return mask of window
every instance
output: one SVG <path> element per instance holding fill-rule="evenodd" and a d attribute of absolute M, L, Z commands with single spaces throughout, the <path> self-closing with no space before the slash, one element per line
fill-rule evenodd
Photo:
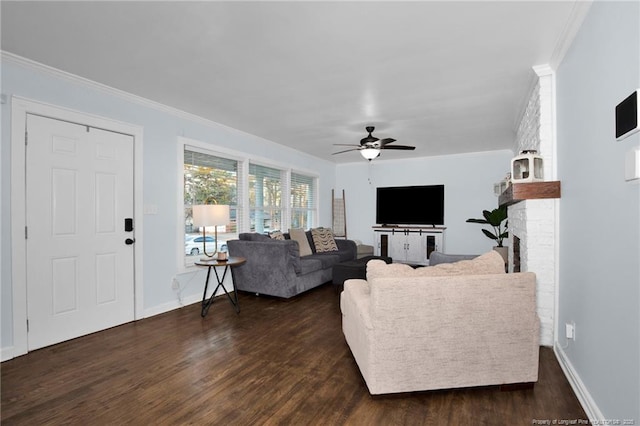
<path fill-rule="evenodd" d="M 274 230 L 280 230 L 282 228 L 283 208 L 282 201 L 283 187 L 282 183 L 285 172 L 279 169 L 253 164 L 249 164 L 249 201 L 250 231 L 255 232 L 262 233 Z"/>
<path fill-rule="evenodd" d="M 227 251 L 227 241 L 239 238 L 240 232 L 253 232 L 264 233 L 276 230 L 288 231 L 291 227 L 307 229 L 317 226 L 318 215 L 317 198 L 318 177 L 295 172 L 285 166 L 253 162 L 245 158 L 245 154 L 229 150 L 213 151 L 213 145 L 185 138 L 179 138 L 178 158 L 182 181 L 179 189 L 184 204 L 180 208 L 183 218 L 176 228 L 179 243 L 178 256 L 180 267 L 189 268 L 203 255 L 205 247 L 209 254 L 216 250 Z M 202 204 L 230 205 L 230 223 L 216 227 L 219 241 L 215 241 L 215 227 L 207 227 L 206 238 L 203 238 L 202 229 L 194 226 L 192 206 Z M 184 249 L 181 243 L 184 236 Z"/>
<path fill-rule="evenodd" d="M 291 173 L 290 196 L 290 227 L 308 229 L 316 225 L 316 214 L 317 210 L 316 205 L 316 178 L 296 173 Z"/>
<path fill-rule="evenodd" d="M 226 241 L 238 237 L 238 161 L 209 154 L 185 145 L 184 152 L 184 228 L 186 265 L 192 264 L 204 251 L 204 244 L 206 243 L 207 252 L 212 252 L 216 249 L 226 251 Z M 230 206 L 230 223 L 217 227 L 218 241 L 214 241 L 213 234 L 214 229 L 207 228 L 207 236 L 203 243 L 202 230 L 194 228 L 193 223 L 192 206 L 200 204 L 218 204 Z"/>

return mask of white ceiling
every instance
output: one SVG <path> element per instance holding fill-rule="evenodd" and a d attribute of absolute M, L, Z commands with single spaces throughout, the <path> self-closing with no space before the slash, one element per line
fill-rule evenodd
<path fill-rule="evenodd" d="M 54 67 L 335 162 L 363 161 L 356 151 L 334 156 L 334 143 L 360 143 L 366 125 L 376 125 L 375 137 L 394 137 L 397 144 L 416 145 L 416 151 L 384 151 L 379 159 L 437 155 L 512 148 L 516 124 L 533 81 L 533 65 L 557 63 L 585 13 L 585 1 L 522 1 L 290 2 L 185 2 L 1 1 L 2 50 Z"/>

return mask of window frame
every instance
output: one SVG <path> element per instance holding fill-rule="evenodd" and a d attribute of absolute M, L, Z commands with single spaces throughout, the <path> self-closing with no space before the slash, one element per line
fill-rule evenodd
<path fill-rule="evenodd" d="M 282 197 L 281 204 L 282 218 L 281 229 L 284 233 L 290 228 L 292 211 L 291 200 L 291 183 L 292 173 L 309 177 L 313 182 L 315 194 L 315 205 L 313 209 L 313 222 L 308 227 L 318 226 L 319 214 L 319 195 L 320 185 L 318 173 L 293 168 L 285 164 L 258 157 L 250 157 L 245 153 L 229 149 L 210 143 L 179 136 L 177 146 L 178 193 L 176 238 L 177 244 L 177 257 L 178 273 L 193 272 L 198 268 L 193 263 L 195 259 L 189 262 L 184 252 L 185 219 L 184 208 L 184 151 L 190 147 L 201 153 L 236 161 L 238 162 L 237 212 L 236 219 L 237 233 L 251 232 L 250 213 L 251 207 L 249 201 L 249 164 L 276 169 L 281 172 Z"/>
<path fill-rule="evenodd" d="M 247 208 L 249 212 L 249 216 L 251 219 L 251 213 L 254 212 L 254 220 L 258 215 L 258 211 L 262 211 L 263 214 L 268 211 L 276 211 L 280 213 L 280 228 L 275 228 L 269 227 L 269 232 L 274 230 L 283 228 L 286 221 L 287 211 L 285 204 L 285 197 L 287 193 L 286 184 L 291 173 L 287 170 L 270 165 L 266 165 L 260 162 L 250 160 L 248 163 L 248 186 L 249 190 L 247 194 Z M 253 165 L 253 167 L 270 169 L 278 173 L 280 197 L 280 205 L 269 205 L 265 206 L 263 201 L 261 206 L 251 204 L 251 176 L 254 176 L 251 170 Z M 258 231 L 257 222 L 255 225 L 255 230 L 251 230 L 251 220 L 250 220 L 247 228 L 247 232 L 265 232 L 265 229 Z"/>
<path fill-rule="evenodd" d="M 197 266 L 194 263 L 198 258 L 188 258 L 184 251 L 185 222 L 184 203 L 184 163 L 185 159 L 184 154 L 185 149 L 191 148 L 195 151 L 204 154 L 219 157 L 238 162 L 238 181 L 237 194 L 238 200 L 236 221 L 238 233 L 242 232 L 239 227 L 242 220 L 239 213 L 242 209 L 241 201 L 242 199 L 242 164 L 246 161 L 245 157 L 236 152 L 226 150 L 208 143 L 183 137 L 178 137 L 177 163 L 178 169 L 178 193 L 177 208 L 178 218 L 176 235 L 177 249 L 177 264 L 179 273 L 197 270 Z"/>
<path fill-rule="evenodd" d="M 291 227 L 291 220 L 294 212 L 303 212 L 301 211 L 311 212 L 312 216 L 310 227 L 314 227 L 318 226 L 319 216 L 319 198 L 320 200 L 319 180 L 318 176 L 301 171 L 293 169 L 289 171 L 287 183 L 287 206 L 288 210 L 287 215 L 288 222 L 287 223 L 287 228 Z M 311 181 L 311 185 L 314 191 L 313 204 L 312 208 L 307 208 L 293 207 L 291 198 L 293 185 L 293 174 L 308 177 Z"/>

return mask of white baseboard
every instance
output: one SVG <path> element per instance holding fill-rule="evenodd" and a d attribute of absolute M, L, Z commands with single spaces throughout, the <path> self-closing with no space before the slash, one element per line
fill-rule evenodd
<path fill-rule="evenodd" d="M 182 301 L 176 300 L 152 307 L 144 310 L 144 318 L 145 318 L 157 315 L 187 306 L 202 301 L 202 294 L 195 294 L 194 295 L 186 296 Z"/>
<path fill-rule="evenodd" d="M 601 420 L 606 419 L 602 413 L 575 369 L 561 346 L 556 342 L 554 345 L 554 351 L 562 369 L 577 397 L 589 420 Z"/>
<path fill-rule="evenodd" d="M 15 358 L 14 347 L 12 346 L 9 347 L 1 348 L 0 351 L 0 362 L 3 362 Z"/>

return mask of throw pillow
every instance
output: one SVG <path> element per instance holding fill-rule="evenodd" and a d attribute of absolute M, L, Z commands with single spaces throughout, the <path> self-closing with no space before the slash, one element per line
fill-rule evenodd
<path fill-rule="evenodd" d="M 273 231 L 269 233 L 269 237 L 272 239 L 279 240 L 285 240 L 284 234 L 280 231 L 279 230 L 277 231 Z"/>
<path fill-rule="evenodd" d="M 374 259 L 366 263 L 366 276 L 368 281 L 373 278 L 394 277 L 403 277 L 412 276 L 414 270 L 410 265 L 399 263 L 395 263 L 387 264 L 384 260 Z"/>
<path fill-rule="evenodd" d="M 463 260 L 456 262 L 436 265 L 432 267 L 422 268 L 416 269 L 417 274 L 421 276 L 425 275 L 432 276 L 434 273 L 440 275 L 475 275 L 496 274 L 505 273 L 504 260 L 498 252 L 493 250 L 470 260 Z"/>
<path fill-rule="evenodd" d="M 324 252 L 338 251 L 338 248 L 334 238 L 333 231 L 329 228 L 324 228 L 313 228 L 311 231 L 313 242 L 317 253 Z"/>
<path fill-rule="evenodd" d="M 434 266 L 420 267 L 415 269 L 408 265 L 399 263 L 387 264 L 380 260 L 372 260 L 367 263 L 367 279 L 383 277 L 433 277 L 463 275 L 474 275 L 501 274 L 505 273 L 504 261 L 501 255 L 497 252 L 493 250 L 482 255 L 470 260 L 464 260 L 452 263 L 440 264 Z"/>
<path fill-rule="evenodd" d="M 289 229 L 289 233 L 291 240 L 297 241 L 299 246 L 300 254 L 301 258 L 303 256 L 311 255 L 312 251 L 308 241 L 304 230 L 299 228 L 295 229 Z"/>

